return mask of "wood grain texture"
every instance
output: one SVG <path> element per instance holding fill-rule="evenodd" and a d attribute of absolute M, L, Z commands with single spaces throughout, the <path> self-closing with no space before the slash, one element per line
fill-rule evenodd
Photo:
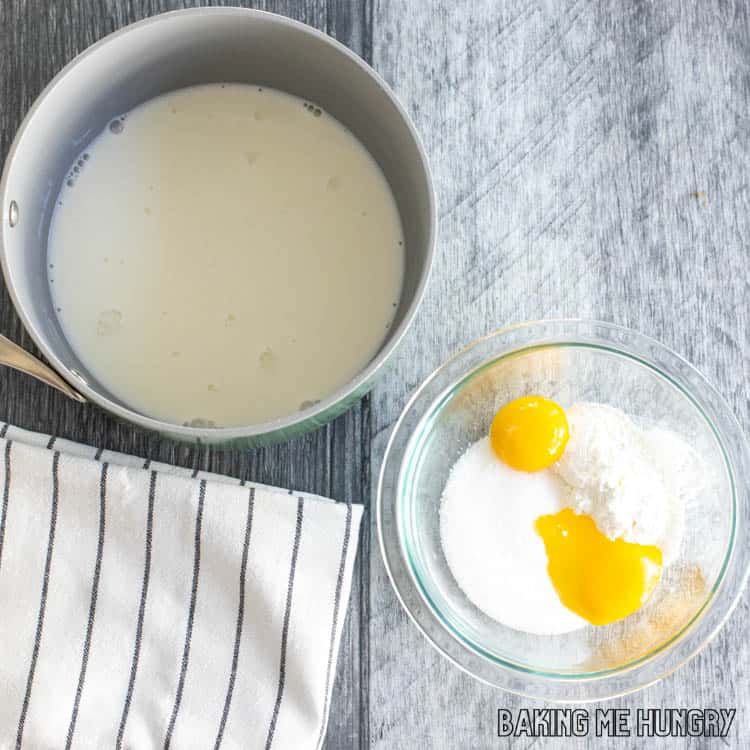
<path fill-rule="evenodd" d="M 747 389 L 750 361 L 748 170 L 749 166 L 750 28 L 746 4 L 726 2 L 684 3 L 488 0 L 467 4 L 430 0 L 415 7 L 407 0 L 381 0 L 374 9 L 374 65 L 388 79 L 413 115 L 431 158 L 440 204 L 440 236 L 437 266 L 425 304 L 392 370 L 399 375 L 373 393 L 373 468 L 380 463 L 387 434 L 410 392 L 445 357 L 471 339 L 510 323 L 552 316 L 596 317 L 633 327 L 658 338 L 694 362 L 725 395 L 746 430 L 750 425 Z M 435 654 L 402 613 L 388 585 L 380 558 L 372 555 L 370 716 L 372 748 L 589 748 L 704 748 L 706 740 L 518 740 L 510 742 L 495 737 L 495 709 L 543 705 L 478 685 Z M 750 731 L 748 599 L 746 595 L 724 631 L 699 658 L 655 687 L 611 704 L 619 706 L 736 706 L 739 712 L 728 746 L 745 748 Z"/>
<path fill-rule="evenodd" d="M 369 398 L 326 427 L 284 445 L 254 451 L 197 449 L 178 444 L 116 421 L 93 406 L 76 404 L 32 379 L 0 367 L 0 420 L 8 420 L 19 426 L 162 461 L 224 473 L 274 485 L 322 494 L 339 500 L 368 503 L 370 486 L 369 461 Z M 371 35 L 369 23 L 371 14 L 367 0 L 272 0 L 262 3 L 207 3 L 163 0 L 0 0 L 0 157 L 4 159 L 21 119 L 43 87 L 69 60 L 99 38 L 124 25 L 159 12 L 198 5 L 244 5 L 282 13 L 322 29 L 365 56 L 369 55 Z M 367 748 L 366 672 L 368 603 L 368 532 L 353 575 L 353 589 L 343 633 L 326 748 Z M 0 331 L 31 351 L 36 351 L 15 313 L 4 286 L 0 285 Z"/>
<path fill-rule="evenodd" d="M 426 302 L 387 376 L 366 401 L 329 426 L 286 445 L 252 452 L 198 452 L 117 423 L 92 407 L 79 407 L 30 379 L 0 369 L 0 417 L 22 426 L 141 455 L 367 503 L 389 432 L 410 392 L 450 353 L 477 336 L 512 322 L 551 316 L 597 317 L 630 326 L 657 337 L 695 363 L 726 397 L 746 430 L 750 427 L 749 375 L 750 313 L 750 198 L 746 176 L 750 173 L 750 21 L 746 4 L 724 0 L 612 3 L 581 0 L 477 0 L 470 4 L 439 0 L 281 0 L 255 5 L 298 18 L 329 32 L 364 56 L 387 78 L 414 117 L 431 158 L 440 206 L 438 258 Z M 643 746 L 638 740 L 503 741 L 494 737 L 496 707 L 541 706 L 477 684 L 440 658 L 411 625 L 390 589 L 370 526 L 366 526 L 343 640 L 326 747 L 332 749 L 373 748 L 392 750 L 517 747 L 624 749 Z M 0 151 L 3 158 L 24 112 L 50 77 L 77 52 L 107 32 L 146 15 L 199 3 L 158 0 L 0 0 Z M 726 628 L 699 658 L 660 684 L 612 704 L 620 706 L 738 706 L 738 714 L 728 747 L 743 747 L 750 733 L 748 599 L 746 595 Z M 32 349 L 3 289 L 0 293 L 0 331 Z M 703 740 L 675 740 L 649 744 L 661 748 L 704 748 Z"/>

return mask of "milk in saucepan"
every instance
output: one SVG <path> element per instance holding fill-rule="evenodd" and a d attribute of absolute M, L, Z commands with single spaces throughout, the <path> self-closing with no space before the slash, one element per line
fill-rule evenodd
<path fill-rule="evenodd" d="M 65 336 L 89 371 L 114 395 L 141 413 L 171 422 L 230 426 L 256 423 L 287 415 L 331 394 L 359 373 L 377 352 L 391 325 L 401 291 L 404 261 L 402 228 L 396 204 L 381 170 L 362 144 L 340 123 L 314 105 L 284 93 L 260 87 L 214 84 L 188 88 L 153 99 L 112 122 L 71 168 L 58 199 L 49 234 L 49 277 L 53 299 Z"/>

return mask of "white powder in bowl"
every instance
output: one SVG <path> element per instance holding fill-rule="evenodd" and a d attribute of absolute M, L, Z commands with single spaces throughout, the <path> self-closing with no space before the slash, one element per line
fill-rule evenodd
<path fill-rule="evenodd" d="M 533 473 L 515 471 L 497 458 L 487 437 L 470 446 L 452 468 L 441 500 L 440 535 L 446 561 L 459 587 L 474 604 L 491 617 L 509 627 L 533 634 L 561 634 L 587 626 L 587 622 L 563 606 L 548 576 L 545 546 L 534 525 L 539 516 L 556 513 L 566 507 L 591 516 L 600 530 L 611 538 L 661 547 L 665 566 L 676 560 L 684 530 L 685 504 L 701 490 L 704 479 L 704 465 L 696 452 L 674 433 L 659 428 L 641 429 L 622 411 L 602 404 L 578 403 L 567 410 L 570 438 L 561 459 L 549 469 Z"/>
<path fill-rule="evenodd" d="M 570 438 L 563 455 L 552 469 L 569 487 L 565 504 L 579 513 L 591 515 L 599 529 L 611 539 L 622 538 L 630 542 L 655 545 L 662 549 L 664 564 L 669 564 L 677 558 L 684 530 L 685 503 L 699 492 L 704 481 L 702 462 L 694 450 L 673 433 L 662 429 L 641 429 L 622 411 L 610 406 L 593 403 L 577 403 L 567 410 Z"/>

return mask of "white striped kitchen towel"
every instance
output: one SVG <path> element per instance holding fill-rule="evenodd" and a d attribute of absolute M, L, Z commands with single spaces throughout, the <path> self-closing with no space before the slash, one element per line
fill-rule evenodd
<path fill-rule="evenodd" d="M 5 426 L 0 434 L 0 748 L 38 750 L 84 749 L 145 750 L 153 749 L 300 750 L 319 748 L 325 732 L 337 652 L 347 603 L 362 511 L 359 506 L 159 464 Z"/>

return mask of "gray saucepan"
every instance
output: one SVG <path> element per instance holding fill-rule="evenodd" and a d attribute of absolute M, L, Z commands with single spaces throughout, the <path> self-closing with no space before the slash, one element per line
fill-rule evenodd
<path fill-rule="evenodd" d="M 432 264 L 436 226 L 434 193 L 426 157 L 411 121 L 384 81 L 356 55 L 329 37 L 305 25 L 274 14 L 237 8 L 199 8 L 155 16 L 109 35 L 79 55 L 47 86 L 23 121 L 7 158 L 0 186 L 2 216 L 0 257 L 7 287 L 20 318 L 50 367 L 6 340 L 0 341 L 0 362 L 33 375 L 77 399 L 90 401 L 132 423 L 182 441 L 259 445 L 286 439 L 330 420 L 367 392 L 409 327 L 422 298 Z M 382 168 L 395 197 L 402 220 L 406 251 L 405 279 L 397 315 L 388 337 L 372 361 L 346 386 L 310 408 L 271 422 L 228 428 L 198 428 L 167 423 L 135 411 L 112 394 L 87 369 L 67 342 L 53 307 L 46 274 L 47 238 L 52 210 L 62 182 L 73 161 L 113 118 L 162 93 L 191 85 L 214 82 L 242 82 L 277 88 L 316 103 L 348 127 L 364 144 Z"/>

